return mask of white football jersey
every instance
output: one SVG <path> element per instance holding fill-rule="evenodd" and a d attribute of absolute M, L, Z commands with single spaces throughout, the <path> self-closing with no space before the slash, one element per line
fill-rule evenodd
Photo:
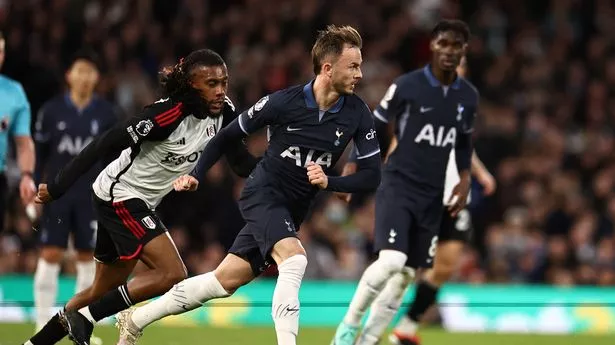
<path fill-rule="evenodd" d="M 452 149 L 449 156 L 446 172 L 445 179 L 444 191 L 443 202 L 444 205 L 449 205 L 451 196 L 456 185 L 460 182 L 460 178 L 456 164 L 455 149 Z M 471 200 L 471 191 L 468 195 L 467 203 L 469 204 Z"/>
<path fill-rule="evenodd" d="M 101 199 L 106 201 L 117 202 L 133 198 L 141 198 L 152 210 L 157 206 L 165 195 L 173 189 L 173 181 L 182 175 L 190 173 L 194 168 L 203 151 L 208 143 L 223 126 L 223 116 L 199 118 L 191 114 L 183 114 L 181 110 L 181 104 L 174 104 L 166 99 L 157 102 L 150 108 L 148 108 L 136 124 L 131 125 L 126 128 L 134 144 L 122 151 L 118 158 L 109 164 L 98 176 L 93 185 L 94 192 Z M 231 107 L 234 115 L 234 108 L 228 99 L 225 108 Z"/>

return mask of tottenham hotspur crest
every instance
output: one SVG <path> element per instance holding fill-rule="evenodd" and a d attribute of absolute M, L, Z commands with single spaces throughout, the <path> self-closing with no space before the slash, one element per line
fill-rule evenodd
<path fill-rule="evenodd" d="M 339 146 L 340 144 L 340 139 L 343 134 L 343 131 L 342 133 L 338 127 L 336 130 L 336 131 L 335 135 L 336 133 L 337 138 L 334 143 L 335 146 Z"/>
<path fill-rule="evenodd" d="M 457 121 L 461 121 L 462 119 L 462 114 L 464 110 L 464 109 L 463 105 L 459 104 L 457 106 L 457 115 L 456 119 Z"/>

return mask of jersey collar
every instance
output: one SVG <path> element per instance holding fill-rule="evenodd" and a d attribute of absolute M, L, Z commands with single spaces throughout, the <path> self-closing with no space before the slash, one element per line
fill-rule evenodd
<path fill-rule="evenodd" d="M 427 64 L 423 69 L 423 72 L 426 77 L 431 85 L 431 86 L 436 87 L 442 86 L 442 85 L 439 80 L 436 79 L 431 70 L 431 64 Z M 459 89 L 461 84 L 461 79 L 457 74 L 456 78 L 450 86 L 454 89 Z"/>
<path fill-rule="evenodd" d="M 312 80 L 308 83 L 303 86 L 303 92 L 306 104 L 307 107 L 313 109 L 319 109 L 318 105 L 316 102 L 315 97 L 313 93 L 313 86 L 314 80 Z M 344 103 L 345 96 L 341 96 L 338 100 L 327 112 L 332 113 L 338 113 L 341 109 Z"/>
<path fill-rule="evenodd" d="M 70 93 L 69 92 L 65 92 L 64 97 L 66 104 L 74 109 L 80 114 L 84 112 L 88 109 L 93 106 L 97 99 L 97 94 L 93 94 L 91 100 L 90 98 L 90 102 L 82 109 L 80 111 L 77 107 L 73 102 L 70 97 Z"/>

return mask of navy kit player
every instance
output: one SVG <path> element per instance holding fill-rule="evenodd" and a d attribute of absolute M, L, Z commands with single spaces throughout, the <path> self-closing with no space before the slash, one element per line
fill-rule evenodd
<path fill-rule="evenodd" d="M 94 89 L 99 79 L 98 58 L 92 51 L 82 50 L 75 54 L 65 74 L 68 89 L 66 93 L 56 96 L 45 103 L 39 112 L 34 133 L 37 154 L 36 175 L 39 180 L 44 181 L 55 176 L 59 171 L 100 133 L 104 132 L 115 124 L 118 115 L 113 105 L 96 95 Z M 96 219 L 91 204 L 91 185 L 102 168 L 102 164 L 97 164 L 75 182 L 72 188 L 57 202 L 45 205 L 40 223 L 41 243 L 40 254 L 34 278 L 34 292 L 36 312 L 36 330 L 40 330 L 49 319 L 56 300 L 60 267 L 70 234 L 73 234 L 73 243 L 77 253 L 77 276 L 76 293 L 91 285 L 94 275 L 93 248 L 94 250 Z"/>
<path fill-rule="evenodd" d="M 237 237 L 227 256 L 215 271 L 188 279 L 178 284 L 161 298 L 132 312 L 120 314 L 121 345 L 134 344 L 145 326 L 167 315 L 178 314 L 199 307 L 208 300 L 229 296 L 241 286 L 250 282 L 274 261 L 277 265 L 279 273 L 272 300 L 272 315 L 279 345 L 295 345 L 300 309 L 298 293 L 307 263 L 306 253 L 297 237 L 297 232 L 315 195 L 321 190 L 344 192 L 370 191 L 376 188 L 380 180 L 380 152 L 370 111 L 365 103 L 354 94 L 354 88 L 361 78 L 361 37 L 353 27 L 331 25 L 321 32 L 312 49 L 312 58 L 316 77 L 313 81 L 276 92 L 261 99 L 216 136 L 203 154 L 196 175 L 200 176 L 216 162 L 224 147 L 266 126 L 269 131 L 269 146 L 262 160 L 248 178 L 239 201 L 239 205 L 246 224 Z M 359 169 L 355 174 L 342 177 L 327 177 L 351 140 L 355 141 L 358 152 Z M 194 176 L 184 176 L 175 183 L 178 190 L 194 190 L 199 183 Z"/>
<path fill-rule="evenodd" d="M 48 203 L 66 194 L 70 187 L 102 157 L 109 153 L 121 150 L 119 157 L 105 167 L 93 183 L 93 202 L 98 225 L 94 255 L 97 261 L 94 282 L 89 288 L 77 294 L 36 334 L 26 344 L 54 344 L 67 335 L 78 345 L 88 345 L 95 323 L 132 305 L 161 294 L 186 277 L 186 269 L 171 238 L 155 212 L 156 207 L 167 193 L 172 190 L 175 179 L 193 170 L 204 148 L 225 124 L 236 118 L 234 107 L 227 97 L 228 73 L 224 61 L 216 52 L 205 49 L 193 52 L 173 67 L 163 69 L 161 81 L 164 98 L 146 107 L 141 114 L 120 123 L 97 137 L 46 184 L 40 184 L 36 199 L 40 203 Z M 231 166 L 241 176 L 247 176 L 256 163 L 241 141 L 225 152 Z M 135 274 L 127 284 L 127 280 L 139 259 L 150 269 Z"/>
<path fill-rule="evenodd" d="M 414 278 L 415 269 L 432 267 L 436 252 L 442 216 L 442 204 L 446 169 L 451 150 L 455 148 L 455 158 L 461 181 L 452 189 L 449 211 L 453 218 L 464 209 L 470 186 L 470 167 L 472 151 L 471 135 L 479 98 L 476 89 L 466 80 L 456 74 L 455 70 L 466 50 L 469 33 L 467 25 L 460 21 L 448 20 L 438 23 L 432 31 L 430 46 L 432 53 L 432 62 L 424 67 L 401 76 L 395 80 L 374 112 L 374 117 L 383 124 L 394 123 L 397 146 L 388 157 L 383 174 L 382 182 L 376 194 L 375 246 L 379 253 L 378 259 L 367 268 L 362 277 L 343 321 L 339 326 L 331 344 L 348 345 L 355 343 L 361 321 L 367 309 L 391 278 L 395 283 L 405 286 Z M 380 340 L 367 328 L 358 340 L 358 344 L 375 344 Z M 390 322 L 389 315 L 371 315 L 385 319 L 384 328 Z M 389 306 L 394 313 L 399 307 Z M 380 326 L 383 322 L 371 322 Z"/>
<path fill-rule="evenodd" d="M 433 268 L 423 272 L 422 277 L 417 285 L 414 299 L 406 313 L 400 320 L 390 338 L 393 343 L 404 345 L 417 345 L 421 342 L 416 334 L 420 318 L 430 306 L 434 305 L 440 286 L 450 279 L 454 272 L 459 258 L 465 246 L 470 240 L 472 229 L 471 215 L 468 209 L 461 210 L 454 219 L 447 209 L 443 209 L 442 220 L 439 234 L 437 251 Z M 386 314 L 387 305 L 397 305 L 396 296 L 403 296 L 403 292 L 407 287 L 399 284 L 395 284 L 392 278 L 383 291 L 372 304 L 371 309 L 373 314 Z M 496 181 L 474 151 L 472 156 L 471 169 L 472 175 L 482 187 L 484 196 L 491 196 L 496 190 Z M 458 171 L 455 160 L 455 151 L 452 149 L 447 168 L 443 201 L 445 206 L 449 202 L 454 187 L 459 181 Z M 465 57 L 457 69 L 458 76 L 466 76 Z M 375 331 L 380 330 L 384 331 L 384 327 L 370 327 Z"/>

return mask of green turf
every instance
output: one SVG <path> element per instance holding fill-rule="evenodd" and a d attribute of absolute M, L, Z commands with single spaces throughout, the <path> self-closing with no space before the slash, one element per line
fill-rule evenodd
<path fill-rule="evenodd" d="M 276 345 L 275 336 L 273 328 L 255 328 L 249 327 L 227 328 L 195 327 L 160 327 L 154 326 L 147 329 L 139 344 L 144 345 L 186 345 L 190 344 L 215 345 Z M 424 345 L 564 345 L 615 345 L 615 336 L 583 335 L 563 336 L 491 334 L 467 334 L 449 333 L 436 329 L 420 331 Z M 0 324 L 0 345 L 19 345 L 30 336 L 34 325 L 24 324 Z M 298 345 L 329 345 L 334 329 L 302 328 L 298 340 Z M 117 332 L 115 328 L 107 326 L 101 326 L 96 329 L 96 334 L 103 339 L 103 345 L 115 345 L 117 340 Z M 69 345 L 69 342 L 65 341 L 61 345 Z M 387 341 L 381 345 L 388 345 Z"/>

